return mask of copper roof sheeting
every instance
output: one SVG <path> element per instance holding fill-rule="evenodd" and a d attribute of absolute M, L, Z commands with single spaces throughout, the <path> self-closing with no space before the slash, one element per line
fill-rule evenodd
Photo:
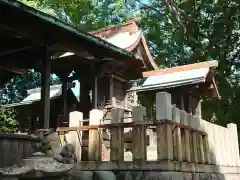
<path fill-rule="evenodd" d="M 221 98 L 212 73 L 212 69 L 217 67 L 219 62 L 215 61 L 207 61 L 209 62 L 191 64 L 189 65 L 181 66 L 165 69 L 153 71 L 145 72 L 143 73 L 146 78 L 147 76 L 147 78 L 144 83 L 140 86 L 135 88 L 130 89 L 130 91 L 143 91 L 160 90 L 180 87 L 188 85 L 201 84 L 208 83 L 212 84 L 211 89 L 213 91 L 213 95 L 218 98 L 220 99 Z"/>
<path fill-rule="evenodd" d="M 143 77 L 157 76 L 160 75 L 164 74 L 169 73 L 177 72 L 190 70 L 204 68 L 214 68 L 218 67 L 218 61 L 214 60 L 213 61 L 209 61 L 197 63 L 186 65 L 180 66 L 169 68 L 157 70 L 143 72 Z"/>
<path fill-rule="evenodd" d="M 31 89 L 27 90 L 28 96 L 20 102 L 19 103 L 7 104 L 0 106 L 3 107 L 13 107 L 23 105 L 33 104 L 34 103 L 40 101 L 41 97 L 41 88 L 33 88 L 35 89 Z M 60 97 L 62 94 L 62 84 L 57 84 L 59 85 L 54 85 L 50 86 L 50 99 L 52 99 Z M 79 93 L 76 91 L 80 88 L 79 87 L 75 88 L 74 86 L 71 90 L 74 95 L 79 102 Z"/>
<path fill-rule="evenodd" d="M 143 47 L 145 52 L 147 59 L 140 59 L 143 61 L 148 61 L 144 63 L 149 65 L 147 69 L 152 70 L 150 69 L 155 70 L 159 69 L 158 66 L 153 59 L 148 46 L 145 38 L 136 21 L 132 20 L 125 23 L 105 28 L 92 32 L 92 34 L 107 41 L 107 42 L 111 43 L 116 46 L 124 49 L 130 52 L 133 52 L 141 43 Z"/>

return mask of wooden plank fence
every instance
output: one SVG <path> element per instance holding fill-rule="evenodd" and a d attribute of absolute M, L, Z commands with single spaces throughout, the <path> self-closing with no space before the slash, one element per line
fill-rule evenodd
<path fill-rule="evenodd" d="M 31 156 L 32 150 L 31 145 L 33 141 L 31 140 L 30 136 L 26 135 L 19 134 L 1 133 L 0 134 L 0 168 L 6 167 L 9 166 L 14 165 L 24 158 Z"/>
<path fill-rule="evenodd" d="M 121 110 L 116 108 L 112 110 L 112 119 L 110 124 L 100 124 L 99 118 L 102 114 L 100 110 L 92 110 L 90 113 L 90 126 L 68 127 L 58 127 L 57 132 L 61 134 L 67 134 L 72 131 L 84 132 L 89 131 L 88 148 L 89 152 L 89 161 L 85 162 L 81 161 L 81 157 L 79 155 L 79 169 L 82 170 L 100 169 L 98 170 L 141 169 L 155 169 L 164 168 L 168 170 L 182 168 L 186 166 L 185 170 L 201 169 L 201 164 L 211 167 L 215 167 L 218 165 L 236 167 L 240 165 L 239 156 L 239 148 L 238 143 L 237 128 L 235 124 L 230 124 L 226 127 L 219 126 L 191 115 L 171 104 L 171 95 L 164 92 L 156 93 L 156 120 L 150 122 L 146 120 L 146 108 L 141 106 L 133 107 L 132 112 L 132 122 L 123 123 Z M 111 135 L 110 142 L 110 152 L 109 159 L 103 159 L 102 155 L 103 141 L 102 135 L 103 129 L 109 130 Z M 130 145 L 132 161 L 127 161 L 124 159 L 127 148 L 129 150 L 125 129 L 126 128 L 130 129 L 130 133 L 131 139 Z M 80 139 L 76 143 L 81 144 L 84 139 Z M 81 119 L 75 118 L 76 121 L 81 121 Z M 156 156 L 152 156 L 155 152 Z M 155 151 L 151 149 L 156 148 Z"/>

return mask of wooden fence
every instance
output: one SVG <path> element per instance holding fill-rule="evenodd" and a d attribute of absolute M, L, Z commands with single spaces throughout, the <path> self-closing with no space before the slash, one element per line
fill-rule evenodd
<path fill-rule="evenodd" d="M 171 95 L 165 92 L 161 92 L 156 94 L 156 120 L 151 122 L 146 120 L 146 108 L 141 106 L 133 107 L 132 112 L 132 122 L 124 123 L 122 116 L 122 110 L 117 108 L 111 110 L 112 118 L 110 124 L 100 124 L 104 113 L 97 109 L 90 111 L 89 126 L 82 126 L 81 121 L 82 117 L 82 113 L 78 112 L 73 112 L 70 116 L 70 127 L 59 127 L 57 130 L 58 133 L 67 135 L 66 139 L 75 144 L 80 166 L 79 169 L 84 170 L 98 169 L 103 170 L 135 169 L 156 170 L 175 170 L 196 171 L 204 167 L 200 165 L 208 165 L 216 169 L 218 165 L 235 167 L 239 166 L 239 157 L 237 129 L 236 124 L 229 124 L 227 128 L 213 124 L 180 110 L 171 104 Z M 81 161 L 82 155 L 82 144 L 85 140 L 83 137 L 86 132 L 88 132 L 88 162 Z M 110 132 L 109 143 L 109 148 L 107 151 L 105 143 L 107 138 L 103 139 L 103 131 L 104 129 Z M 105 153 L 109 152 L 110 156 L 104 160 L 102 148 L 105 148 Z M 125 160 L 126 152 L 132 155 L 130 162 Z M 150 158 L 148 158 L 155 153 L 157 155 Z M 127 127 L 128 131 L 123 132 Z"/>
<path fill-rule="evenodd" d="M 31 149 L 31 145 L 32 141 L 28 135 L 15 134 L 1 133 L 0 134 L 0 168 L 8 166 L 14 165 L 20 161 L 22 159 L 30 156 L 32 152 Z"/>

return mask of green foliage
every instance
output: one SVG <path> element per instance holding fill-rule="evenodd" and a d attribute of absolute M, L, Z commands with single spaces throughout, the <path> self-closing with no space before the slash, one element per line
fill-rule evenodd
<path fill-rule="evenodd" d="M 17 132 L 18 128 L 18 122 L 16 120 L 16 114 L 15 110 L 9 108 L 7 109 L 0 107 L 0 132 L 14 133 Z"/>
<path fill-rule="evenodd" d="M 152 0 L 148 4 L 144 4 L 138 0 L 140 3 L 142 11 L 142 27 L 147 34 L 147 38 L 150 42 L 151 46 L 151 50 L 158 62 L 167 66 L 172 66 L 192 63 L 209 60 L 219 60 L 219 66 L 216 75 L 216 79 L 222 99 L 217 101 L 211 98 L 204 99 L 203 110 L 203 116 L 206 120 L 210 120 L 214 114 L 218 124 L 226 125 L 227 123 L 232 122 L 239 124 L 238 117 L 238 112 L 240 100 L 239 55 L 240 42 L 239 35 L 240 31 L 239 27 L 240 23 L 239 19 L 240 15 L 240 2 L 236 0 L 225 1 L 221 1 L 210 0 L 206 1 L 200 0 L 199 1 L 191 0 L 162 1 Z"/>
<path fill-rule="evenodd" d="M 204 119 L 209 120 L 215 113 L 218 124 L 225 124 L 230 121 L 239 124 L 238 117 L 238 112 L 240 101 L 240 82 L 239 74 L 240 66 L 239 57 L 240 41 L 239 37 L 240 31 L 240 23 L 239 19 L 240 15 L 240 4 L 239 0 L 231 0 L 227 1 L 221 0 L 159 0 L 152 0 L 148 1 L 144 0 L 86 0 L 37 0 L 37 5 L 39 9 L 43 8 L 50 9 L 60 18 L 73 24 L 82 29 L 89 31 L 123 22 L 128 19 L 137 17 L 141 19 L 141 27 L 146 34 L 150 47 L 151 51 L 160 66 L 167 67 L 192 63 L 209 60 L 219 60 L 219 68 L 217 69 L 216 80 L 219 87 L 222 98 L 219 102 L 210 98 L 204 100 L 203 109 Z"/>
<path fill-rule="evenodd" d="M 116 24 L 123 22 L 127 20 L 135 17 L 135 13 L 128 10 L 134 5 L 129 5 L 126 8 L 125 0 L 53 0 L 55 1 L 49 0 L 18 0 L 39 10 L 50 14 L 54 13 L 56 17 L 74 25 L 82 30 L 90 31 Z"/>
<path fill-rule="evenodd" d="M 22 75 L 20 75 L 13 78 L 6 84 L 5 88 L 1 89 L 0 90 L 0 95 L 1 93 L 0 100 L 0 104 L 9 104 L 17 102 L 19 102 L 24 99 L 27 95 L 27 90 L 35 88 L 40 87 L 41 83 L 41 76 L 39 72 L 35 72 L 32 70 L 27 73 L 28 74 Z M 53 84 L 57 84 L 59 83 L 59 79 L 55 77 L 51 76 L 50 83 Z"/>

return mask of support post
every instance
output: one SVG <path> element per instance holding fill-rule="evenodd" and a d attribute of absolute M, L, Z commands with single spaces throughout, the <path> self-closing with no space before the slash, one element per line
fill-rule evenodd
<path fill-rule="evenodd" d="M 182 150 L 181 143 L 182 145 L 181 133 L 181 129 L 179 127 L 175 127 L 174 130 L 174 136 L 173 134 L 174 138 L 174 159 L 178 161 L 182 161 Z M 178 122 L 176 123 L 180 123 L 180 110 L 175 106 L 173 106 L 172 109 L 172 117 L 173 121 Z"/>
<path fill-rule="evenodd" d="M 190 145 L 190 133 L 188 129 L 184 129 L 183 131 L 182 129 L 182 143 L 183 159 L 184 161 L 191 162 L 191 158 Z M 180 111 L 181 117 L 180 122 L 187 126 L 189 125 L 188 122 L 188 114 L 184 111 Z"/>
<path fill-rule="evenodd" d="M 113 127 L 111 130 L 111 136 L 110 149 L 111 147 L 110 154 L 110 160 L 113 161 L 121 162 L 124 161 L 124 129 L 120 127 Z M 118 108 L 113 108 L 111 111 L 111 122 L 112 124 L 117 123 L 121 123 L 122 121 L 123 114 L 123 110 Z"/>
<path fill-rule="evenodd" d="M 202 108 L 201 107 L 202 101 L 203 100 L 199 99 L 197 107 L 197 114 L 201 120 L 202 117 Z"/>
<path fill-rule="evenodd" d="M 113 82 L 114 84 L 113 79 L 112 75 L 110 75 L 109 80 L 109 99 L 112 100 L 113 96 Z"/>
<path fill-rule="evenodd" d="M 138 96 L 136 91 L 133 92 L 134 105 L 137 106 L 138 104 Z M 137 87 L 137 82 L 134 82 L 133 87 Z"/>
<path fill-rule="evenodd" d="M 73 131 L 68 133 L 66 136 L 67 142 L 71 144 L 75 147 L 75 151 L 78 162 L 79 161 L 81 160 L 81 156 L 82 152 L 81 148 L 82 140 L 82 132 L 78 130 L 77 131 Z M 82 112 L 74 111 L 69 114 L 69 127 L 78 127 L 82 126 L 83 114 Z"/>
<path fill-rule="evenodd" d="M 68 81 L 67 83 L 68 77 L 68 73 L 61 73 L 60 77 L 62 84 L 62 90 L 63 106 L 63 113 L 64 117 L 67 117 L 67 102 L 68 100 L 67 101 L 68 96 L 67 98 L 68 86 Z"/>
<path fill-rule="evenodd" d="M 142 123 L 142 125 L 137 126 L 133 128 L 132 133 L 132 147 L 133 161 L 140 162 L 145 162 L 147 159 L 146 133 L 146 128 L 144 124 L 144 118 L 146 115 L 146 108 L 141 106 L 137 106 L 132 108 L 132 116 L 133 122 L 140 123 Z"/>
<path fill-rule="evenodd" d="M 192 157 L 192 162 L 197 163 L 199 162 L 198 157 L 200 158 L 200 153 L 198 153 L 200 150 L 198 146 L 200 141 L 197 141 L 201 139 L 198 139 L 198 135 L 197 132 L 192 132 L 192 145 L 193 149 L 192 154 L 193 152 Z"/>
<path fill-rule="evenodd" d="M 229 130 L 228 132 L 230 133 L 231 139 L 232 156 L 235 157 L 233 162 L 232 163 L 233 166 L 238 166 L 240 165 L 239 150 L 239 146 L 238 135 L 237 128 L 236 124 L 232 123 L 231 123 L 227 125 L 228 130 Z"/>
<path fill-rule="evenodd" d="M 67 87 L 67 82 L 65 79 L 62 84 L 62 88 L 63 102 L 63 113 L 66 118 L 67 114 L 67 100 L 68 102 L 67 97 L 68 99 L 67 94 L 67 90 L 68 92 Z"/>
<path fill-rule="evenodd" d="M 50 124 L 49 120 L 50 116 L 50 81 L 51 69 L 51 65 L 49 53 L 47 46 L 45 46 L 44 49 L 44 55 L 42 60 L 41 69 L 41 104 L 42 108 L 41 109 L 42 113 L 40 116 L 43 123 L 44 128 L 47 129 L 51 126 L 48 125 Z"/>
<path fill-rule="evenodd" d="M 199 134 L 198 136 L 199 140 L 199 162 L 203 164 L 205 163 L 205 160 L 204 147 L 203 135 Z"/>
<path fill-rule="evenodd" d="M 80 76 L 79 80 L 80 82 L 80 101 L 79 105 L 80 103 L 79 111 L 83 112 L 83 118 L 85 119 L 89 119 L 89 113 L 92 108 L 92 105 L 89 93 L 91 88 L 91 86 L 88 81 L 87 76 Z M 85 122 L 83 124 L 85 125 L 89 124 Z"/>
<path fill-rule="evenodd" d="M 94 79 L 94 83 L 92 93 L 92 98 L 93 108 L 96 109 L 97 109 L 98 99 L 98 78 L 95 74 Z"/>
<path fill-rule="evenodd" d="M 101 149 L 102 145 L 101 138 L 101 133 L 99 129 L 93 129 L 89 130 L 89 136 L 88 153 L 88 160 L 91 161 L 101 161 L 101 153 L 102 153 Z M 95 109 L 94 109 L 90 111 L 90 114 L 89 125 L 100 125 L 103 118 L 103 111 Z"/>
<path fill-rule="evenodd" d="M 173 160 L 173 138 L 172 129 L 173 129 L 171 124 L 168 124 L 164 122 L 162 123 L 157 124 L 157 148 L 158 160 Z M 171 98 L 171 94 L 164 92 L 160 92 L 156 94 L 156 120 L 159 121 L 172 120 L 172 111 Z"/>

